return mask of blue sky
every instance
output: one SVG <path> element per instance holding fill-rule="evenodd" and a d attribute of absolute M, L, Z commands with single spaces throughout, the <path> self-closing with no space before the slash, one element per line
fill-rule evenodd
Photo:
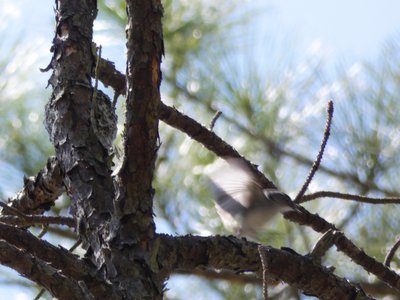
<path fill-rule="evenodd" d="M 277 29 L 276 34 L 295 39 L 303 51 L 322 51 L 328 64 L 333 66 L 344 59 L 350 66 L 359 61 L 373 61 L 378 57 L 382 44 L 390 38 L 400 37 L 400 0 L 382 0 L 378 1 L 366 0 L 357 0 L 347 1 L 341 0 L 331 1 L 305 0 L 301 1 L 287 0 L 277 0 L 263 1 L 259 0 L 247 2 L 265 8 L 264 21 L 266 31 L 272 28 Z M 0 5 L 0 17 L 7 18 L 7 22 L 0 22 L 0 31 L 6 35 L 5 43 L 9 43 L 19 36 L 25 41 L 37 45 L 37 51 L 45 51 L 39 65 L 35 66 L 35 74 L 43 79 L 43 89 L 46 85 L 49 74 L 42 74 L 38 71 L 38 67 L 44 67 L 50 58 L 49 51 L 54 30 L 54 17 L 53 12 L 54 2 L 47 0 L 37 1 L 19 0 L 9 1 L 1 0 Z M 31 299 L 32 295 L 26 295 L 22 292 L 17 295 L 17 291 L 12 287 L 1 286 L 0 293 L 0 298 L 12 297 L 12 299 Z M 0 183 L 13 187 L 6 179 L 0 177 Z M 0 162 L 0 173 L 7 174 L 7 172 L 2 172 L 5 164 Z M 22 182 L 22 175 L 18 183 Z"/>
<path fill-rule="evenodd" d="M 260 33 L 273 30 L 277 35 L 295 41 L 296 45 L 306 50 L 311 47 L 322 49 L 327 63 L 333 65 L 343 59 L 350 62 L 369 60 L 374 60 L 379 54 L 382 45 L 387 39 L 400 36 L 400 19 L 398 15 L 400 8 L 400 1 L 392 0 L 357 0 L 347 1 L 343 0 L 329 1 L 307 0 L 300 1 L 288 0 L 248 0 L 247 3 L 262 9 L 262 17 L 265 21 Z M 7 28 L 9 36 L 21 35 L 29 39 L 39 37 L 43 43 L 47 43 L 46 47 L 49 49 L 53 30 L 52 26 L 54 18 L 53 13 L 54 2 L 49 0 L 36 1 L 20 0 L 13 1 L 0 1 L 1 15 L 11 16 L 8 22 L 2 22 L 0 28 Z"/>
<path fill-rule="evenodd" d="M 300 1 L 288 0 L 272 0 L 268 1 L 259 1 L 268 7 L 270 17 L 278 24 L 282 31 L 298 38 L 307 46 L 318 41 L 324 49 L 329 52 L 328 56 L 332 63 L 345 57 L 350 60 L 373 60 L 378 56 L 381 46 L 387 39 L 400 34 L 400 20 L 399 16 L 400 6 L 400 1 L 390 0 L 375 1 L 369 0 L 355 0 L 349 1 L 341 0 L 329 1 L 307 0 Z"/>

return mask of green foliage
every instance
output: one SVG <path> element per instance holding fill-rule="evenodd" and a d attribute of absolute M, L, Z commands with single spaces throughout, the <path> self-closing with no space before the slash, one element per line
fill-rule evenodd
<path fill-rule="evenodd" d="M 33 66 L 37 66 L 38 58 L 33 47 L 23 44 L 20 41 L 8 48 L 4 44 L 0 53 L 5 56 L 0 58 L 0 100 L 2 104 L 2 118 L 0 118 L 0 156 L 1 160 L 6 161 L 22 172 L 28 175 L 33 175 L 43 164 L 52 151 L 51 145 L 48 141 L 47 134 L 44 129 L 42 122 L 43 118 L 44 106 L 48 97 L 48 92 L 44 92 L 45 83 L 36 79 L 39 69 L 33 70 Z"/>

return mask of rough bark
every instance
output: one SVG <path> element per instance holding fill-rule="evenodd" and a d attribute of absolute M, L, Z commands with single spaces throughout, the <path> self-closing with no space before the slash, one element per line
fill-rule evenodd
<path fill-rule="evenodd" d="M 11 206 L 24 213 L 35 214 L 40 214 L 50 209 L 54 202 L 65 190 L 63 184 L 63 178 L 58 161 L 55 157 L 50 157 L 47 161 L 46 166 L 38 172 L 38 174 L 34 177 L 24 178 L 24 187 L 16 196 L 8 200 Z"/>
<path fill-rule="evenodd" d="M 154 191 L 152 187 L 156 156 L 159 145 L 158 138 L 158 106 L 160 102 L 160 89 L 161 76 L 160 65 L 163 52 L 162 27 L 161 28 L 162 7 L 160 1 L 146 1 L 132 0 L 127 2 L 128 24 L 126 29 L 127 43 L 127 104 L 124 143 L 124 158 L 117 177 L 116 211 L 113 216 L 112 241 L 109 245 L 112 255 L 110 262 L 113 273 L 108 275 L 112 282 L 114 277 L 119 286 L 126 292 L 126 296 L 130 299 L 161 299 L 163 291 L 163 279 L 157 276 L 155 267 L 152 263 L 154 247 L 155 229 L 153 218 L 153 201 Z M 120 255 L 116 256 L 116 250 Z"/>
<path fill-rule="evenodd" d="M 117 177 L 115 204 L 114 201 L 114 185 L 111 177 L 109 153 L 100 139 L 92 122 L 91 114 L 96 107 L 90 78 L 93 73 L 95 60 L 92 50 L 92 26 L 96 11 L 95 1 L 75 1 L 57 1 L 57 28 L 53 46 L 54 54 L 51 65 L 54 71 L 49 83 L 53 86 L 53 94 L 46 108 L 46 126 L 56 150 L 57 159 L 65 176 L 64 182 L 73 201 L 73 212 L 78 221 L 78 230 L 88 249 L 88 255 L 107 280 L 113 282 L 121 297 L 132 299 L 154 299 L 161 298 L 163 286 L 163 278 L 157 277 L 151 264 L 155 228 L 153 220 L 153 194 L 152 182 L 158 143 L 158 107 L 160 100 L 159 88 L 161 79 L 160 64 L 163 51 L 162 30 L 161 26 L 162 6 L 158 1 L 127 1 L 127 9 L 129 22 L 127 28 L 127 85 L 128 89 L 125 135 L 125 151 L 124 160 Z"/>
<path fill-rule="evenodd" d="M 94 130 L 95 126 L 91 122 L 93 90 L 91 83 L 91 76 L 95 62 L 92 50 L 92 32 L 93 22 L 97 12 L 96 0 L 62 0 L 56 2 L 56 30 L 52 49 L 54 53 L 49 68 L 54 69 L 49 82 L 53 89 L 50 100 L 46 106 L 46 114 L 45 125 L 56 151 L 57 160 L 64 175 L 64 184 L 72 201 L 72 211 L 77 221 L 78 231 L 88 251 L 87 255 L 106 279 L 108 275 L 104 266 L 108 260 L 108 255 L 104 249 L 104 244 L 109 235 L 108 224 L 113 212 L 113 199 L 114 191 L 109 164 L 110 160 L 109 151 L 105 148 Z"/>
<path fill-rule="evenodd" d="M 165 263 L 165 269 L 188 270 L 207 268 L 220 269 L 228 269 L 238 273 L 250 272 L 261 273 L 261 264 L 258 249 L 258 244 L 234 237 L 225 237 L 221 236 L 211 237 L 197 237 L 193 236 L 173 237 L 166 235 L 159 235 L 160 245 L 159 258 L 160 264 Z M 303 256 L 289 249 L 281 250 L 265 246 L 264 250 L 268 268 L 268 276 L 283 281 L 301 290 L 306 294 L 315 296 L 321 299 L 372 299 L 364 294 L 362 290 L 334 274 L 328 269 L 313 261 L 311 257 Z"/>
<path fill-rule="evenodd" d="M 1 240 L 7 241 L 7 243 L 13 247 L 7 249 L 12 250 L 14 246 L 21 252 L 17 255 L 25 256 L 24 260 L 30 261 L 34 258 L 50 267 L 66 278 L 76 282 L 83 281 L 92 294 L 98 299 L 112 299 L 113 295 L 113 290 L 109 284 L 104 282 L 97 272 L 96 268 L 91 264 L 81 259 L 77 256 L 69 252 L 65 248 L 55 246 L 46 241 L 41 240 L 31 234 L 30 232 L 2 224 L 0 224 L 0 234 Z M 23 260 L 16 260 L 8 256 L 4 252 L 1 261 L 8 261 L 7 265 L 11 267 L 30 279 L 45 287 L 48 287 L 40 281 L 41 276 L 35 273 L 40 271 L 34 268 L 29 274 L 25 274 L 20 264 L 24 264 Z M 57 296 L 62 299 L 69 299 L 67 294 Z M 62 281 L 58 284 L 63 285 Z"/>
<path fill-rule="evenodd" d="M 61 274 L 57 270 L 35 256 L 26 251 L 19 249 L 11 244 L 4 241 L 5 240 L 0 240 L 0 262 L 4 265 L 11 267 L 23 275 L 29 278 L 44 287 L 55 297 L 63 299 L 67 299 L 67 294 L 69 299 L 87 299 L 86 295 L 85 288 L 81 288 L 78 282 L 68 277 Z"/>

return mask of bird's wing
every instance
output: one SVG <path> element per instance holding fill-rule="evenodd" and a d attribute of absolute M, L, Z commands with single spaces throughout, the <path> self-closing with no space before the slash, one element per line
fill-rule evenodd
<path fill-rule="evenodd" d="M 264 197 L 261 187 L 256 183 L 253 177 L 247 169 L 237 160 L 229 160 L 227 165 L 222 167 L 211 175 L 212 187 L 217 203 L 221 208 L 234 214 L 239 213 L 251 206 L 251 202 L 255 196 L 259 196 Z"/>

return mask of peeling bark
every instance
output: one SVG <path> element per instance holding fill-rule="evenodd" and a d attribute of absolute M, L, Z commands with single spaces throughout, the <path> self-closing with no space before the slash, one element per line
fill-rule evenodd
<path fill-rule="evenodd" d="M 40 214 L 50 209 L 54 205 L 54 201 L 65 191 L 63 184 L 63 176 L 58 162 L 55 157 L 50 157 L 47 161 L 46 166 L 38 172 L 38 174 L 34 177 L 24 178 L 24 187 L 16 196 L 8 200 L 11 206 L 24 213 L 35 214 Z"/>
<path fill-rule="evenodd" d="M 109 151 L 103 145 L 94 131 L 90 120 L 93 89 L 91 83 L 91 76 L 95 62 L 92 50 L 92 32 L 93 22 L 97 12 L 96 0 L 62 0 L 56 2 L 56 32 L 53 42 L 53 57 L 49 67 L 54 70 L 48 83 L 54 88 L 50 100 L 46 106 L 46 114 L 45 125 L 56 151 L 57 160 L 64 175 L 64 184 L 72 201 L 72 213 L 77 220 L 78 232 L 88 250 L 87 254 L 99 270 L 103 271 L 108 257 L 103 250 L 104 241 L 108 238 L 108 223 L 113 212 L 113 200 L 114 190 L 111 176 Z"/>

